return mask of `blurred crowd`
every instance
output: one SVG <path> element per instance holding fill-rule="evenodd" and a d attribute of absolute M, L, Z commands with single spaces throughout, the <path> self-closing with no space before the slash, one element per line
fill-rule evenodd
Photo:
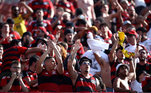
<path fill-rule="evenodd" d="M 151 92 L 151 0 L 0 0 L 0 92 L 127 92 L 131 93 L 146 92 Z"/>

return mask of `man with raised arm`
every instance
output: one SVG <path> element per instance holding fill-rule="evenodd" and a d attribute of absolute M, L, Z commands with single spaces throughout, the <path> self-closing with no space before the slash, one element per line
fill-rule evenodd
<path fill-rule="evenodd" d="M 80 68 L 81 72 L 78 73 L 75 69 L 73 65 L 74 60 L 76 56 L 76 54 L 80 47 L 80 43 L 76 41 L 75 45 L 74 45 L 70 56 L 68 60 L 68 70 L 72 80 L 72 82 L 75 87 L 75 91 L 78 92 L 95 92 L 100 90 L 98 88 L 99 84 L 98 79 L 97 79 L 90 74 L 89 75 L 90 70 L 90 66 L 92 62 L 91 60 L 86 57 L 82 57 L 79 62 L 80 66 Z"/>
<path fill-rule="evenodd" d="M 59 52 L 55 43 L 51 41 L 48 41 L 48 47 L 47 51 L 45 51 L 36 64 L 36 71 L 38 75 L 38 87 L 39 91 L 48 92 L 57 92 L 61 91 L 59 89 L 59 75 L 62 75 L 64 73 L 64 69 L 61 55 Z M 55 54 L 55 58 L 50 56 L 48 56 L 49 52 L 50 52 L 50 48 L 52 48 L 53 49 Z"/>

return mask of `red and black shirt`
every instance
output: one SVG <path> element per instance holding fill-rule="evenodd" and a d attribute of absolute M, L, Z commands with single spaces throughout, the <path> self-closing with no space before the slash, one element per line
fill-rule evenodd
<path fill-rule="evenodd" d="M 27 50 L 27 48 L 26 47 L 14 46 L 8 49 L 4 50 L 2 61 L 3 61 L 2 66 L 2 71 L 9 71 L 9 70 L 11 66 L 12 61 L 17 60 L 20 62 L 20 56 L 26 52 Z"/>

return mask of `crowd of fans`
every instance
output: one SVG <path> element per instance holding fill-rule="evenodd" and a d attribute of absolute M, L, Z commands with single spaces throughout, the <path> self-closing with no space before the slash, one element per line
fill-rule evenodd
<path fill-rule="evenodd" d="M 151 92 L 151 0 L 0 0 L 0 92 L 128 92 L 132 93 L 143 92 Z"/>

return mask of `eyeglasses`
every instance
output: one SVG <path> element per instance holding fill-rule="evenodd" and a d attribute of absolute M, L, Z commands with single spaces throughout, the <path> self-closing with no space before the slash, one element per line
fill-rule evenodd
<path fill-rule="evenodd" d="M 13 67 L 11 68 L 17 69 L 21 69 L 21 67 Z"/>
<path fill-rule="evenodd" d="M 82 64 L 86 65 L 86 64 L 90 66 L 92 64 L 88 62 L 83 62 Z"/>

